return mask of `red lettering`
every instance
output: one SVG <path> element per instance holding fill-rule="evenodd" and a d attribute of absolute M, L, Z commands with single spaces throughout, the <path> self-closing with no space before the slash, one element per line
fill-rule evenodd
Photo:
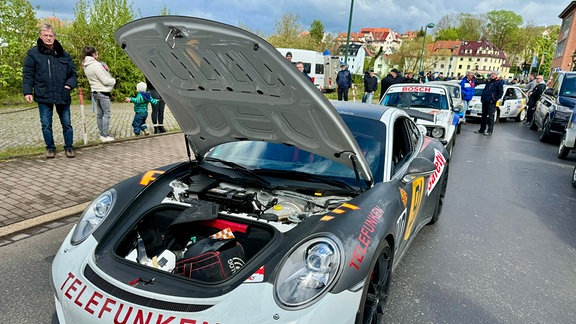
<path fill-rule="evenodd" d="M 108 304 L 112 304 L 112 305 L 116 304 L 116 301 L 109 298 L 107 298 L 104 303 L 102 307 L 102 308 L 99 313 L 98 318 L 100 318 L 102 317 L 104 312 L 111 312 L 112 309 L 109 306 L 108 308 Z"/>
<path fill-rule="evenodd" d="M 188 319 L 183 318 L 183 319 L 180 320 L 180 324 L 196 324 L 196 320 Z"/>
<path fill-rule="evenodd" d="M 123 320 L 121 321 L 118 320 L 124 306 L 124 304 L 120 303 L 114 319 L 114 324 L 126 324 L 128 319 L 130 316 L 133 309 L 132 306 L 130 306 Z"/>
<path fill-rule="evenodd" d="M 431 92 L 431 88 L 430 87 L 414 86 L 404 86 L 406 87 L 402 87 L 402 92 Z"/>
<path fill-rule="evenodd" d="M 358 270 L 359 270 L 359 266 L 353 261 L 351 261 L 349 265 L 351 267 L 353 267 L 357 269 Z"/>
<path fill-rule="evenodd" d="M 68 278 L 65 280 L 60 289 L 61 290 L 62 290 L 70 278 L 71 279 L 76 277 L 70 272 L 68 274 Z"/>
<path fill-rule="evenodd" d="M 370 238 L 367 234 L 363 233 L 364 227 L 361 229 L 361 233 L 358 236 L 358 241 L 364 245 L 364 247 L 367 247 L 370 243 L 371 239 Z"/>
<path fill-rule="evenodd" d="M 357 245 L 353 252 L 353 257 L 360 263 L 362 263 L 366 250 L 361 248 Z"/>
<path fill-rule="evenodd" d="M 83 286 L 82 290 L 80 292 L 76 298 L 75 297 L 74 303 L 79 306 L 82 307 L 82 303 L 79 301 L 81 297 L 86 289 L 86 286 Z"/>
<path fill-rule="evenodd" d="M 173 321 L 176 318 L 173 316 L 171 316 L 164 321 L 162 322 L 163 315 L 161 314 L 159 314 L 157 319 L 156 324 L 167 324 Z"/>
<path fill-rule="evenodd" d="M 145 324 L 149 324 L 152 314 L 151 312 L 148 312 L 145 322 L 143 316 L 144 316 L 143 311 L 139 309 L 137 312 L 136 316 L 133 323 L 135 324 L 138 323 Z"/>
<path fill-rule="evenodd" d="M 96 298 L 100 299 L 104 296 L 100 293 L 96 292 L 94 292 L 91 297 L 86 304 L 84 309 L 91 314 L 94 314 L 94 309 L 93 311 L 90 307 L 92 304 L 96 306 L 100 303 L 97 300 L 96 302 Z"/>
<path fill-rule="evenodd" d="M 72 300 L 72 295 L 70 295 L 70 290 L 75 291 L 77 290 L 76 285 L 81 284 L 81 281 L 79 279 L 75 279 L 73 283 L 69 286 L 64 295 L 71 300 Z"/>

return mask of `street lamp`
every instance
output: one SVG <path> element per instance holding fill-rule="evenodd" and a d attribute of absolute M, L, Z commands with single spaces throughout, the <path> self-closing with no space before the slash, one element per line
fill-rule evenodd
<path fill-rule="evenodd" d="M 428 27 L 429 28 L 434 28 L 436 24 L 432 23 L 428 23 L 425 27 L 424 32 L 424 34 L 422 46 L 420 60 L 420 71 L 423 71 L 423 59 L 425 44 L 426 36 Z"/>
<path fill-rule="evenodd" d="M 448 70 L 447 77 L 450 77 L 450 72 L 452 64 L 453 55 L 453 51 L 460 46 L 456 45 L 455 45 L 451 48 L 450 49 L 451 54 L 450 58 Z"/>
<path fill-rule="evenodd" d="M 352 19 L 354 3 L 354 0 L 351 0 L 350 12 L 349 17 L 348 27 L 346 44 L 345 51 L 344 65 L 345 64 L 347 64 L 349 47 L 350 40 L 350 36 Z"/>

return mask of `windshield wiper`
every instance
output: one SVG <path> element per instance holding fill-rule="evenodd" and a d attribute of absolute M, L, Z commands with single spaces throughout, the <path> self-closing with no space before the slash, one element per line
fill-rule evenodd
<path fill-rule="evenodd" d="M 225 165 L 229 167 L 234 170 L 241 172 L 241 173 L 250 177 L 257 180 L 260 184 L 266 187 L 270 188 L 271 186 L 270 182 L 265 179 L 261 177 L 252 170 L 233 162 L 220 159 L 211 157 L 207 157 L 203 160 L 213 162 L 217 162 Z"/>

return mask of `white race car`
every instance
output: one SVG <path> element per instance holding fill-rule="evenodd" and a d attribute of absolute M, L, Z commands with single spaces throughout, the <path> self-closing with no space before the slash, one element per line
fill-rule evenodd
<path fill-rule="evenodd" d="M 501 99 L 496 104 L 496 110 L 494 114 L 495 122 L 498 122 L 500 119 L 513 118 L 517 121 L 521 121 L 525 119 L 527 112 L 527 96 L 519 87 L 510 85 L 504 85 L 504 93 Z M 485 87 L 485 84 L 480 84 L 475 87 L 475 92 L 473 97 L 469 103 L 469 109 L 465 118 L 472 120 L 481 118 L 482 114 L 482 110 L 481 95 Z"/>

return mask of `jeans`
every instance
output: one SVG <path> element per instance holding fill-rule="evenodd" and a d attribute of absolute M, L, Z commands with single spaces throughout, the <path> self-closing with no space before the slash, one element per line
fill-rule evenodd
<path fill-rule="evenodd" d="M 338 94 L 338 101 L 342 101 L 343 98 L 345 100 L 343 101 L 348 101 L 348 88 L 343 88 L 339 87 L 337 88 Z"/>
<path fill-rule="evenodd" d="M 374 94 L 374 92 L 368 92 L 367 95 L 366 103 L 372 103 L 373 98 Z"/>
<path fill-rule="evenodd" d="M 163 126 L 164 113 L 165 103 L 162 99 L 158 92 L 154 89 L 151 89 L 150 92 L 152 97 L 158 100 L 158 104 L 151 104 L 152 108 L 151 118 L 154 125 L 155 126 Z"/>
<path fill-rule="evenodd" d="M 491 133 L 493 132 L 494 122 L 494 115 L 496 107 L 496 103 L 492 103 L 482 102 L 482 111 L 480 127 L 480 132 L 484 132 L 487 126 L 487 131 Z"/>
<path fill-rule="evenodd" d="M 98 92 L 93 92 L 93 98 L 96 104 L 96 118 L 97 124 L 100 134 L 100 136 L 105 137 L 109 137 L 109 129 L 111 113 L 111 101 L 109 97 L 105 95 Z"/>
<path fill-rule="evenodd" d="M 148 115 L 147 113 L 135 113 L 135 114 L 132 125 L 133 126 L 133 130 L 136 135 L 139 135 L 141 131 L 142 131 L 148 128 L 147 127 L 145 123 Z"/>
<path fill-rule="evenodd" d="M 54 141 L 52 128 L 53 112 L 54 104 L 38 103 L 42 131 L 47 150 L 55 150 L 56 148 Z M 70 105 L 55 105 L 63 130 L 64 146 L 64 150 L 73 149 L 73 129 L 70 116 Z"/>

